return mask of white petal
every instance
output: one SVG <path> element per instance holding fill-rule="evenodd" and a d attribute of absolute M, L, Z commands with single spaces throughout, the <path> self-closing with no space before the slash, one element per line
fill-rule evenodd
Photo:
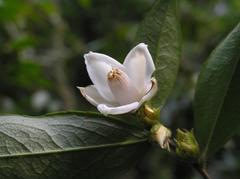
<path fill-rule="evenodd" d="M 111 91 L 115 98 L 117 102 L 121 105 L 125 105 L 133 102 L 138 101 L 142 98 L 139 93 L 135 86 L 134 86 L 126 73 L 119 69 L 112 69 L 110 73 L 109 71 L 108 78 L 108 84 L 111 90 Z"/>
<path fill-rule="evenodd" d="M 152 78 L 151 80 L 152 86 L 150 90 L 144 95 L 146 96 L 142 96 L 144 97 L 140 100 L 139 105 L 141 105 L 145 102 L 151 99 L 156 93 L 158 89 L 158 87 L 157 82 L 155 78 Z"/>
<path fill-rule="evenodd" d="M 124 66 L 120 63 L 111 57 L 107 55 L 99 53 L 93 52 L 90 51 L 89 53 L 84 55 L 85 60 L 86 58 L 85 56 L 91 57 L 98 60 L 98 61 L 102 61 L 106 63 L 114 68 L 116 68 L 120 69 L 124 71 L 126 70 Z"/>
<path fill-rule="evenodd" d="M 94 53 L 91 52 L 85 55 L 84 56 L 86 65 L 89 76 L 95 86 L 97 90 L 104 99 L 108 101 L 115 101 L 115 99 L 113 95 L 112 94 L 107 82 L 107 75 L 112 68 L 111 63 L 107 63 L 111 60 L 112 64 L 117 64 L 117 62 L 113 59 L 104 55 L 101 55 Z"/>
<path fill-rule="evenodd" d="M 155 68 L 152 58 L 149 52 L 146 44 L 142 43 L 140 43 L 129 52 L 123 64 L 126 67 L 127 73 L 132 80 L 136 87 L 140 90 L 139 92 L 143 94 L 145 94 L 147 89 L 147 86 L 146 86 L 151 80 L 152 73 L 154 72 Z"/>
<path fill-rule="evenodd" d="M 100 112 L 105 115 L 111 114 L 115 115 L 118 114 L 122 114 L 130 112 L 135 110 L 139 107 L 139 103 L 137 102 L 133 102 L 135 103 L 131 103 L 126 105 L 114 107 L 106 106 L 108 105 L 102 104 L 98 105 L 98 107 L 97 107 Z"/>
<path fill-rule="evenodd" d="M 100 104 L 104 103 L 107 104 L 105 103 L 109 104 L 109 102 L 104 99 L 99 93 L 95 87 L 94 85 L 90 85 L 86 87 L 77 87 L 80 91 L 81 93 L 92 105 L 97 106 Z M 113 102 L 111 105 L 115 105 Z"/>

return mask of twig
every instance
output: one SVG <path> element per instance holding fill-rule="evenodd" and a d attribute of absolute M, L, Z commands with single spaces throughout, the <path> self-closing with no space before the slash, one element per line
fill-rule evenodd
<path fill-rule="evenodd" d="M 211 178 L 205 168 L 200 166 L 201 165 L 194 163 L 196 164 L 192 164 L 193 168 L 195 168 L 204 179 L 211 179 Z"/>

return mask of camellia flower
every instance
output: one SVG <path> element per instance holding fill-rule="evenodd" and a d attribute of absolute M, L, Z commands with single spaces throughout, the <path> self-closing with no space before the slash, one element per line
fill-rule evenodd
<path fill-rule="evenodd" d="M 157 84 L 156 80 L 152 76 L 153 72 L 155 71 L 155 67 L 151 56 L 149 52 L 146 44 L 140 43 L 129 52 L 125 59 L 124 63 L 122 64 L 110 57 L 106 55 L 98 53 L 90 52 L 84 55 L 86 65 L 89 76 L 93 83 L 94 84 L 86 87 L 78 87 L 85 98 L 92 104 L 97 107 L 98 110 L 105 115 L 110 114 L 121 114 L 135 111 L 146 101 L 153 97 L 157 90 Z"/>

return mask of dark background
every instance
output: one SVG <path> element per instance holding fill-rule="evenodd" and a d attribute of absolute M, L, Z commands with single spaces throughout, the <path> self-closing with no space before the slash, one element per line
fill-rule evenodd
<path fill-rule="evenodd" d="M 144 15 L 151 7 L 153 0 L 33 0 L 0 0 L 0 113 L 5 114 L 13 113 L 29 115 L 41 115 L 49 112 L 61 110 L 95 110 L 95 108 L 89 105 L 81 96 L 76 86 L 85 86 L 91 83 L 85 69 L 83 54 L 90 50 L 108 54 L 121 62 L 132 46 L 138 26 Z M 162 113 L 162 120 L 170 129 L 182 128 L 192 129 L 193 124 L 192 100 L 194 95 L 194 88 L 201 65 L 213 49 L 240 20 L 240 0 L 235 0 L 179 0 L 183 44 L 180 71 L 174 89 Z M 130 170 L 122 179 L 199 179 L 198 174 L 189 166 L 178 160 L 173 156 L 153 146 L 147 155 L 142 157 L 142 162 L 138 163 L 136 168 Z M 240 178 L 240 140 L 236 137 L 226 145 L 227 146 L 208 161 L 208 170 L 214 179 L 223 179 L 227 178 L 236 179 Z"/>

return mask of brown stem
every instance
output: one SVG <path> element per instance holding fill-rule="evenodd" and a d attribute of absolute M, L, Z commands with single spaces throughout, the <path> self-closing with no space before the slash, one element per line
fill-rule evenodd
<path fill-rule="evenodd" d="M 199 173 L 204 179 L 211 179 L 211 178 L 205 168 L 202 167 L 198 164 L 192 164 L 192 165 Z"/>

